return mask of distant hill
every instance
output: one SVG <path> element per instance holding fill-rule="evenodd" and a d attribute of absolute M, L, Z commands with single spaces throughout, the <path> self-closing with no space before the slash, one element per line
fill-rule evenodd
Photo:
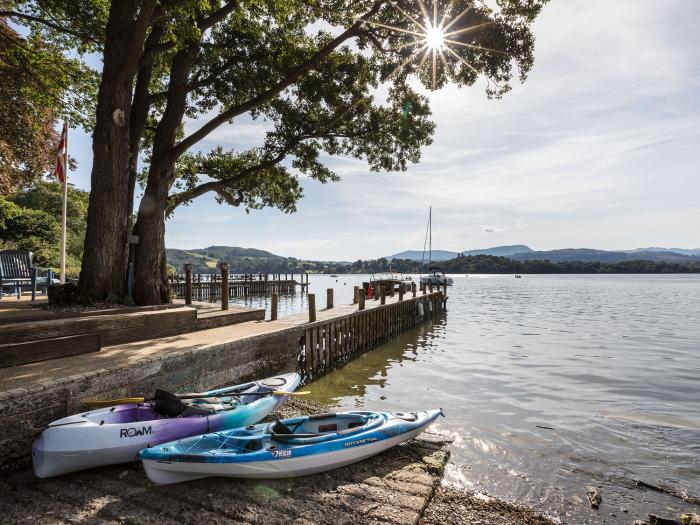
<path fill-rule="evenodd" d="M 166 249 L 166 255 L 167 263 L 175 267 L 177 272 L 184 273 L 184 263 L 193 264 L 193 273 L 209 273 L 216 270 L 219 260 L 228 262 L 233 273 L 241 273 L 262 271 L 275 272 L 284 272 L 288 268 L 296 266 L 294 259 L 279 256 L 263 250 L 249 248 L 222 246 L 211 246 L 206 248 L 182 250 L 178 249 Z"/>
<path fill-rule="evenodd" d="M 385 257 L 388 259 L 405 259 L 417 261 L 421 261 L 425 256 L 426 262 L 428 258 L 427 251 L 424 256 L 423 250 L 409 250 Z M 456 252 L 441 250 L 432 250 L 432 261 L 440 261 L 449 260 L 457 257 L 458 253 Z"/>
<path fill-rule="evenodd" d="M 457 252 L 441 250 L 432 250 L 432 261 L 441 261 L 453 259 L 460 254 L 467 256 L 472 255 L 480 255 L 509 256 L 520 253 L 532 252 L 530 247 L 523 245 L 512 245 L 508 246 L 499 246 L 490 248 L 469 250 L 462 252 Z M 420 261 L 423 257 L 423 250 L 409 250 L 386 257 L 389 259 L 406 259 Z M 427 252 L 425 257 L 427 258 Z"/>
<path fill-rule="evenodd" d="M 506 246 L 500 246 L 484 249 L 469 250 L 461 252 L 464 256 L 477 255 L 488 255 L 508 257 L 518 254 L 533 252 L 531 248 L 525 245 L 508 245 Z"/>
<path fill-rule="evenodd" d="M 655 262 L 669 262 L 683 264 L 700 261 L 700 257 L 691 256 L 669 251 L 636 251 L 632 252 L 616 251 L 610 251 L 582 248 L 584 249 L 565 249 L 546 251 L 533 251 L 526 253 L 516 254 L 512 256 L 513 259 L 522 261 L 533 260 L 548 260 L 552 262 L 571 262 L 575 261 L 586 262 L 599 262 L 614 263 L 637 260 L 643 260 Z"/>
<path fill-rule="evenodd" d="M 691 249 L 675 248 L 651 247 L 646 248 L 639 248 L 632 250 L 620 250 L 627 253 L 650 252 L 671 252 L 685 255 L 694 256 L 700 256 L 700 248 Z"/>

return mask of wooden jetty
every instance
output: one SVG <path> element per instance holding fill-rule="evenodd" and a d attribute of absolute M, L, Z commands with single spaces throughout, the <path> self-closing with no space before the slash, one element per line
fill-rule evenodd
<path fill-rule="evenodd" d="M 308 288 L 309 278 L 308 274 L 299 274 L 299 281 L 294 279 L 294 274 L 270 274 L 266 273 L 250 274 L 228 274 L 228 298 L 238 298 L 252 295 L 289 294 L 295 292 L 297 286 L 303 291 Z M 193 274 L 187 271 L 183 274 L 174 274 L 169 277 L 170 288 L 178 298 L 187 298 L 189 285 L 191 292 L 191 297 L 196 301 L 218 302 L 222 300 L 222 294 L 224 278 L 224 273 L 203 273 Z"/>
<path fill-rule="evenodd" d="M 359 294 L 358 306 L 352 305 L 334 309 L 326 309 L 320 319 L 303 325 L 303 335 L 300 340 L 299 365 L 298 370 L 302 375 L 304 382 L 308 382 L 335 369 L 356 356 L 388 341 L 416 325 L 437 315 L 445 306 L 444 295 L 440 292 L 403 299 L 403 293 L 397 295 L 397 300 L 386 304 L 386 297 L 382 303 L 378 299 L 373 301 L 364 299 L 364 291 L 360 289 Z"/>

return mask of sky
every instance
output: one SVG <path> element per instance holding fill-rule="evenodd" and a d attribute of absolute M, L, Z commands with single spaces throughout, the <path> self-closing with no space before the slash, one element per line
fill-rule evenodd
<path fill-rule="evenodd" d="M 510 244 L 525 244 L 536 250 L 567 248 L 625 249 L 652 246 L 700 248 L 700 38 L 700 1 L 691 0 L 551 0 L 534 24 L 535 64 L 524 85 L 518 83 L 500 100 L 487 100 L 484 83 L 468 88 L 449 87 L 428 93 L 437 127 L 433 144 L 423 149 L 422 160 L 402 173 L 370 173 L 364 160 L 328 158 L 327 162 L 343 180 L 325 185 L 303 178 L 304 197 L 293 215 L 273 209 L 252 212 L 217 204 L 212 196 L 203 196 L 189 206 L 179 208 L 166 227 L 166 245 L 171 248 L 201 248 L 212 245 L 242 246 L 267 250 L 279 255 L 318 260 L 350 260 L 376 258 L 409 249 L 422 249 L 429 206 L 433 207 L 433 249 L 458 251 Z M 244 116 L 212 133 L 199 147 L 205 151 L 219 145 L 233 149 L 258 145 L 266 129 Z M 76 185 L 89 190 L 91 138 L 80 130 L 72 130 L 69 147 L 80 168 L 71 177 Z M 202 123 L 189 123 L 190 130 Z"/>

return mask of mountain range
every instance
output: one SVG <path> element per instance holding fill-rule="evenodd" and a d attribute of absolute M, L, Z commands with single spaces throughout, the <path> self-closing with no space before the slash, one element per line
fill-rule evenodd
<path fill-rule="evenodd" d="M 439 250 L 433 250 L 432 255 L 432 261 L 443 261 L 452 259 L 458 256 L 487 255 L 507 257 L 517 260 L 549 260 L 553 262 L 567 262 L 571 261 L 590 262 L 603 262 L 612 263 L 636 260 L 644 260 L 656 262 L 670 262 L 679 263 L 700 261 L 700 248 L 690 249 L 652 247 L 630 250 L 619 250 L 615 251 L 591 249 L 587 248 L 551 250 L 547 251 L 536 251 L 525 245 L 511 245 L 458 252 Z M 386 257 L 390 259 L 408 259 L 418 261 L 423 260 L 424 256 L 423 251 L 417 250 L 409 250 Z"/>
<path fill-rule="evenodd" d="M 510 246 L 500 246 L 483 249 L 466 250 L 462 252 L 458 252 L 441 250 L 432 250 L 432 261 L 441 261 L 455 258 L 460 254 L 465 256 L 476 255 L 486 255 L 510 257 L 516 254 L 527 253 L 534 251 L 526 245 L 514 245 Z M 421 261 L 424 257 L 427 261 L 428 254 L 418 250 L 409 250 L 386 257 L 388 259 L 405 259 Z"/>
<path fill-rule="evenodd" d="M 462 252 L 439 250 L 432 251 L 432 261 L 444 261 L 463 256 L 485 255 L 505 257 L 520 261 L 547 260 L 554 262 L 593 262 L 616 263 L 638 260 L 683 264 L 700 263 L 700 249 L 661 248 L 657 247 L 612 251 L 583 248 L 536 251 L 525 245 L 509 245 L 480 249 L 466 250 Z M 215 270 L 219 261 L 228 261 L 234 271 L 254 273 L 260 271 L 284 273 L 288 271 L 319 271 L 328 266 L 329 261 L 315 261 L 284 257 L 260 249 L 224 246 L 211 246 L 206 248 L 185 250 L 166 249 L 167 262 L 182 273 L 185 262 L 192 264 L 194 273 L 207 273 Z M 386 257 L 387 260 L 396 259 L 416 261 L 420 262 L 424 257 L 423 250 L 408 250 Z M 352 263 L 332 263 L 340 267 L 349 267 Z"/>

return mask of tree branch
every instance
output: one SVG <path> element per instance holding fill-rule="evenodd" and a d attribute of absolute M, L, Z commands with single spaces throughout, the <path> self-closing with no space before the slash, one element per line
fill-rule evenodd
<path fill-rule="evenodd" d="M 0 13 L 0 17 L 7 17 L 24 19 L 30 21 L 39 23 L 57 31 L 77 37 L 91 42 L 101 47 L 101 42 L 93 38 L 89 35 L 63 27 L 53 22 L 31 15 L 19 12 L 2 10 Z"/>
<path fill-rule="evenodd" d="M 326 125 L 316 132 L 300 134 L 295 137 L 273 158 L 253 166 L 251 166 L 227 178 L 208 182 L 200 185 L 190 190 L 186 190 L 173 195 L 169 197 L 169 203 L 166 211 L 166 215 L 170 215 L 177 206 L 209 192 L 214 191 L 221 195 L 221 190 L 230 184 L 241 181 L 250 176 L 262 170 L 272 167 L 280 162 L 297 146 L 302 142 L 311 138 L 340 137 L 345 135 L 329 133 L 340 121 L 351 110 L 366 99 L 364 97 L 357 100 L 352 104 L 341 111 Z"/>
<path fill-rule="evenodd" d="M 202 20 L 202 21 L 199 25 L 200 29 L 204 31 L 210 28 L 217 23 L 223 20 L 238 7 L 238 2 L 233 0 L 229 0 L 226 4 L 217 11 L 212 14 L 208 17 Z"/>
<path fill-rule="evenodd" d="M 304 74 L 314 69 L 330 54 L 345 41 L 355 36 L 363 22 L 378 12 L 385 0 L 378 0 L 370 11 L 358 19 L 355 23 L 325 46 L 316 52 L 310 59 L 290 70 L 285 77 L 266 91 L 243 103 L 229 108 L 210 120 L 197 130 L 174 146 L 170 154 L 177 158 L 195 144 L 204 138 L 215 129 L 229 120 L 273 99 L 284 90 L 293 84 Z"/>
<path fill-rule="evenodd" d="M 152 23 L 156 4 L 155 0 L 143 0 L 142 6 L 138 16 L 134 24 L 134 28 L 131 37 L 131 45 L 125 60 L 117 77 L 117 83 L 123 83 L 126 79 L 131 79 L 139 67 L 147 31 Z"/>

